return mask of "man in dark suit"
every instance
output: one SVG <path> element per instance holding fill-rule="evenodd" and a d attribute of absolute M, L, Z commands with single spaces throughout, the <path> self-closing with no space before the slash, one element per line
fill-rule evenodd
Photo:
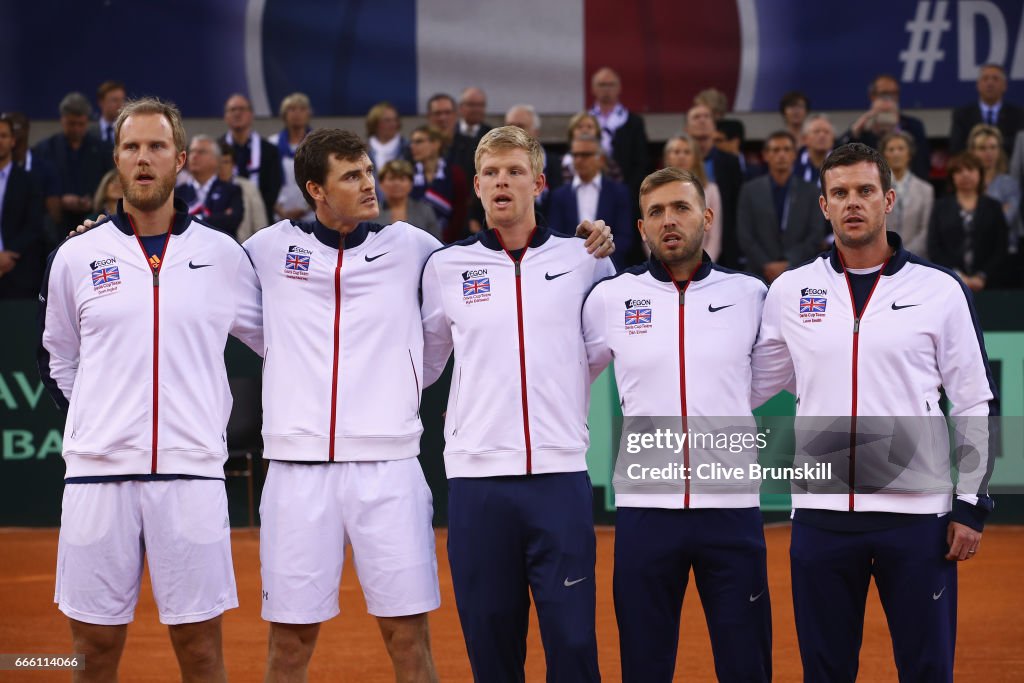
<path fill-rule="evenodd" d="M 591 83 L 595 103 L 590 113 L 596 117 L 601 127 L 601 142 L 606 154 L 612 157 L 622 175 L 622 180 L 628 187 L 632 197 L 638 197 L 640 184 L 649 172 L 651 164 L 644 121 L 641 116 L 628 110 L 620 103 L 621 83 L 619 76 L 614 70 L 604 67 L 594 72 Z M 638 205 L 634 215 L 639 216 Z M 617 245 L 617 252 L 621 250 L 621 245 Z"/>
<path fill-rule="evenodd" d="M 277 147 L 254 131 L 252 127 L 253 115 L 251 104 L 246 96 L 239 94 L 232 94 L 226 102 L 224 120 L 230 130 L 224 139 L 232 145 L 236 164 L 236 175 L 249 179 L 257 185 L 266 210 L 266 215 L 271 216 L 283 182 L 283 171 L 280 156 Z"/>
<path fill-rule="evenodd" d="M 0 119 L 0 299 L 25 298 L 34 298 L 38 295 L 42 277 L 42 202 L 37 185 L 31 181 L 28 173 L 14 162 L 12 154 L 15 140 L 12 122 L 6 117 Z"/>
<path fill-rule="evenodd" d="M 806 182 L 794 175 L 793 168 L 796 157 L 796 141 L 788 131 L 779 131 L 770 135 L 765 144 L 764 153 L 769 169 L 768 174 L 747 182 L 741 190 L 738 211 L 738 229 L 741 247 L 746 255 L 748 270 L 770 283 L 789 267 L 798 265 L 812 258 L 823 246 L 823 222 L 818 204 L 819 190 L 815 184 Z"/>
<path fill-rule="evenodd" d="M 920 178 L 926 179 L 930 178 L 930 151 L 923 123 L 919 119 L 901 113 L 899 103 L 899 82 L 891 75 L 883 74 L 876 77 L 870 86 L 868 91 L 871 107 L 855 120 L 848 131 L 840 139 L 837 146 L 854 142 L 859 142 L 877 149 L 880 141 L 887 133 L 897 130 L 910 134 L 915 142 L 915 154 L 911 164 L 911 171 Z"/>
<path fill-rule="evenodd" d="M 1024 108 L 1004 101 L 1003 97 L 1007 89 L 1007 77 L 1002 67 L 997 64 L 986 64 L 980 67 L 977 83 L 979 101 L 954 110 L 950 135 L 950 153 L 954 154 L 966 150 L 969 132 L 976 124 L 985 123 L 998 127 L 1002 134 L 1004 147 L 1007 157 L 1010 157 L 1017 132 L 1024 129 Z"/>
<path fill-rule="evenodd" d="M 740 269 L 742 254 L 739 248 L 736 231 L 736 210 L 739 193 L 743 178 L 740 162 L 737 156 L 721 151 L 715 146 L 714 135 L 716 131 L 714 120 L 710 108 L 703 104 L 696 104 L 687 111 L 686 132 L 696 143 L 704 160 L 705 172 L 709 182 L 718 184 L 722 206 L 722 245 L 718 263 L 724 267 Z"/>
<path fill-rule="evenodd" d="M 93 210 L 93 196 L 102 178 L 113 166 L 113 147 L 87 132 L 91 105 L 82 93 L 73 92 L 64 97 L 59 107 L 61 132 L 39 142 L 33 149 L 33 156 L 45 158 L 56 171 L 60 193 L 60 219 L 57 226 L 63 233 L 80 224 Z"/>
<path fill-rule="evenodd" d="M 241 188 L 233 182 L 222 180 L 217 176 L 221 160 L 221 152 L 217 141 L 205 135 L 197 135 L 191 140 L 188 150 L 187 168 L 191 179 L 175 187 L 175 196 L 188 204 L 189 214 L 198 217 L 208 224 L 237 239 L 237 231 L 244 214 L 244 206 Z"/>
<path fill-rule="evenodd" d="M 596 137 L 582 135 L 575 138 L 570 148 L 575 173 L 571 185 L 563 185 L 551 193 L 548 221 L 548 227 L 554 232 L 566 235 L 575 235 L 577 227 L 582 221 L 604 220 L 611 228 L 617 249 L 611 258 L 617 269 L 621 270 L 639 260 L 632 253 L 635 233 L 632 202 L 626 186 L 602 175 L 605 166 L 604 151 L 600 142 Z"/>
<path fill-rule="evenodd" d="M 99 108 L 99 119 L 89 126 L 89 132 L 112 146 L 114 142 L 114 124 L 126 100 L 126 92 L 124 84 L 119 81 L 108 80 L 102 83 L 97 90 L 97 104 Z"/>

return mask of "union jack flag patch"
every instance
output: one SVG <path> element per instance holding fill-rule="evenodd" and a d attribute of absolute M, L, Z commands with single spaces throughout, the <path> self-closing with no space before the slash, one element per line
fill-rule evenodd
<path fill-rule="evenodd" d="M 799 313 L 819 313 L 824 314 L 826 310 L 826 305 L 827 301 L 826 297 L 814 296 L 800 297 L 799 308 Z"/>
<path fill-rule="evenodd" d="M 92 281 L 94 288 L 112 282 L 120 281 L 118 266 L 112 266 L 110 267 L 102 267 L 92 271 Z"/>
<path fill-rule="evenodd" d="M 285 266 L 285 270 L 301 272 L 308 272 L 310 265 L 310 257 L 303 255 L 291 253 L 286 255 Z"/>
<path fill-rule="evenodd" d="M 464 297 L 468 297 L 490 293 L 490 283 L 489 278 L 470 279 L 463 282 L 463 293 Z"/>
<path fill-rule="evenodd" d="M 637 325 L 652 323 L 652 308 L 635 308 L 625 310 L 625 324 L 627 327 Z"/>

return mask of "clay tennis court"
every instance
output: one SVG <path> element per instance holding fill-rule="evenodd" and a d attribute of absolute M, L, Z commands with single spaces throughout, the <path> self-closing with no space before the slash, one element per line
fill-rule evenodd
<path fill-rule="evenodd" d="M 989 682 L 1024 681 L 1024 526 L 989 526 L 978 560 L 961 564 L 956 678 Z M 70 653 L 70 637 L 65 619 L 52 603 L 57 530 L 0 529 L 0 653 L 45 654 Z M 384 682 L 394 680 L 373 618 L 367 615 L 354 571 L 348 563 L 342 585 L 340 616 L 324 626 L 310 670 L 311 681 Z M 267 627 L 259 618 L 258 530 L 235 530 L 232 540 L 241 607 L 226 614 L 223 640 L 230 680 L 262 681 Z M 164 626 L 159 625 L 147 578 L 142 593 L 121 666 L 121 681 L 177 681 L 178 671 Z M 799 681 L 801 673 L 790 601 L 788 560 L 789 526 L 767 527 L 770 587 L 773 605 L 775 681 Z M 443 607 L 431 615 L 434 656 L 442 681 L 470 681 L 471 677 L 459 627 L 445 549 L 446 530 L 436 531 Z M 598 587 L 597 630 L 604 681 L 620 680 L 617 634 L 611 595 L 613 528 L 598 528 Z M 691 583 L 683 608 L 683 630 L 676 672 L 678 681 L 714 681 L 712 658 L 698 596 Z M 869 598 L 860 672 L 861 681 L 896 681 L 896 675 L 882 611 L 873 587 Z M 544 681 L 543 656 L 535 619 L 531 623 L 526 679 Z M 63 681 L 71 678 L 68 672 L 40 671 L 18 672 L 2 671 L 0 681 Z"/>

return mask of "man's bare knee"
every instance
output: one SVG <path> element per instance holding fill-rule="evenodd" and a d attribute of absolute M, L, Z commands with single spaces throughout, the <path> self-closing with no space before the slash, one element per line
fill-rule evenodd
<path fill-rule="evenodd" d="M 221 681 L 226 679 L 222 648 L 221 616 L 206 621 L 168 626 L 173 648 L 185 681 Z"/>
<path fill-rule="evenodd" d="M 73 679 L 77 682 L 116 680 L 117 670 L 127 635 L 127 625 L 97 625 L 69 619 L 72 635 L 74 653 L 84 656 L 86 668 L 75 672 Z"/>
<path fill-rule="evenodd" d="M 437 681 L 437 676 L 432 659 L 429 634 L 429 626 L 427 613 L 403 617 L 378 617 L 378 623 L 388 653 L 392 660 L 397 681 Z"/>
<path fill-rule="evenodd" d="M 306 680 L 306 674 L 317 640 L 320 624 L 293 624 L 271 623 L 269 637 L 266 679 L 267 683 L 288 683 Z"/>

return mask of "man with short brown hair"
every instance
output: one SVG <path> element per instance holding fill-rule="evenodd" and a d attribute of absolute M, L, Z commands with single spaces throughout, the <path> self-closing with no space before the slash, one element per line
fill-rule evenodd
<path fill-rule="evenodd" d="M 536 603 L 550 681 L 598 681 L 599 676 L 594 628 L 596 551 L 592 512 L 592 493 L 585 463 L 588 382 L 580 322 L 580 306 L 591 285 L 614 270 L 608 260 L 594 260 L 582 242 L 537 225 L 534 200 L 544 188 L 543 151 L 538 140 L 518 126 L 503 126 L 487 133 L 476 148 L 474 185 L 485 209 L 487 230 L 433 253 L 426 262 L 421 279 L 425 382 L 428 386 L 441 374 L 454 348 L 455 364 L 445 424 L 445 463 L 449 484 L 449 551 L 456 601 L 475 681 L 522 681 L 531 593 Z M 609 230 L 598 222 L 595 238 L 607 239 Z"/>

